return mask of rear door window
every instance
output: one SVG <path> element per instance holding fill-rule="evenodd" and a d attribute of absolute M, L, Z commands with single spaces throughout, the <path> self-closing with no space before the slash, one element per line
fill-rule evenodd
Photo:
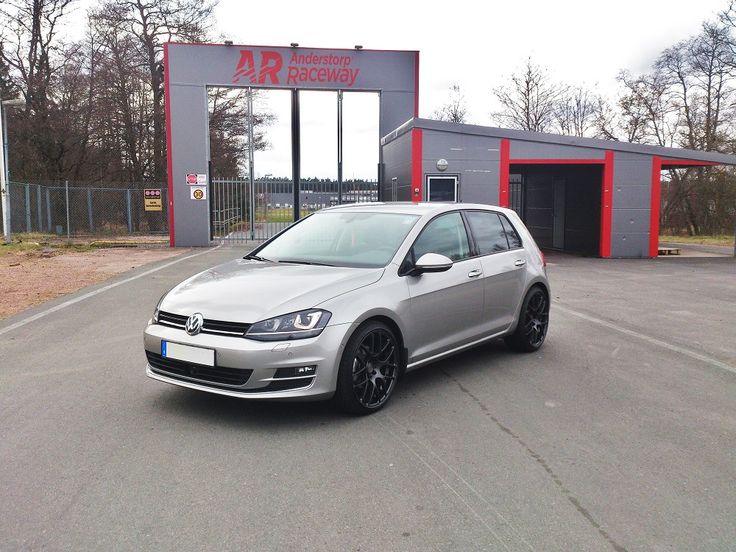
<path fill-rule="evenodd" d="M 487 211 L 466 211 L 466 215 L 479 255 L 485 255 L 505 251 L 509 249 L 509 243 L 506 237 L 506 232 L 498 214 Z"/>

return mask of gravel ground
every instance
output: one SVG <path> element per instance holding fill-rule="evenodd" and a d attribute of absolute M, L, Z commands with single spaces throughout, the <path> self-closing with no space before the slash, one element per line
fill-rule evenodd
<path fill-rule="evenodd" d="M 0 320 L 40 303 L 69 293 L 89 285 L 101 282 L 115 275 L 146 264 L 180 254 L 188 249 L 174 248 L 111 248 L 80 252 L 58 250 L 18 252 L 0 256 Z"/>

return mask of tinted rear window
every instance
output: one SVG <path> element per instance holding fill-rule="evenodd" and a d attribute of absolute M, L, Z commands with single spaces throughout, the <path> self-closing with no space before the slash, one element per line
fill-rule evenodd
<path fill-rule="evenodd" d="M 478 211 L 469 211 L 466 213 L 468 222 L 477 246 L 479 255 L 485 255 L 508 250 L 509 246 L 506 237 L 506 232 L 498 215 L 492 212 Z"/>

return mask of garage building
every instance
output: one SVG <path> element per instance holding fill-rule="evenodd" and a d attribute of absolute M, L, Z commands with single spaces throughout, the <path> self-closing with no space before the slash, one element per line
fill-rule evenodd
<path fill-rule="evenodd" d="M 591 256 L 640 258 L 657 256 L 658 248 L 661 171 L 665 169 L 722 165 L 736 165 L 736 158 L 723 154 L 523 131 L 413 118 L 381 139 L 383 167 L 381 194 L 383 201 L 451 201 L 489 203 L 512 208 L 520 215 L 541 247 Z"/>

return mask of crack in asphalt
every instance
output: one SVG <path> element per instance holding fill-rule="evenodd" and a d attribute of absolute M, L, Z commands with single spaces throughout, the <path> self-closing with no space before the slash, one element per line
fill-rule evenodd
<path fill-rule="evenodd" d="M 391 435 L 402 445 L 429 471 L 446 487 L 452 492 L 463 505 L 467 508 L 498 542 L 507 552 L 512 552 L 505 542 L 502 538 L 484 518 L 453 485 L 444 478 L 437 470 L 432 467 L 426 459 L 413 448 L 399 435 L 395 432 L 386 424 L 382 423 L 387 432 Z"/>
<path fill-rule="evenodd" d="M 451 466 L 446 462 L 426 443 L 415 436 L 413 431 L 409 429 L 390 415 L 386 413 L 382 416 L 391 422 L 399 429 L 403 430 L 410 438 L 406 439 L 399 434 L 391 433 L 417 456 L 421 454 L 415 451 L 409 443 L 410 440 L 423 448 L 456 479 L 464 485 L 479 500 L 508 528 L 513 537 L 525 545 L 531 550 L 535 550 L 533 546 L 527 541 L 519 530 L 505 517 L 470 483 Z M 441 477 L 440 477 L 443 483 L 450 487 L 450 484 Z M 475 510 L 471 509 L 474 514 L 478 515 Z M 431 470 L 436 474 L 435 470 Z"/>
<path fill-rule="evenodd" d="M 517 434 L 493 415 L 487 406 L 458 380 L 446 371 L 440 368 L 440 372 L 455 383 L 463 393 L 467 394 L 494 423 L 499 429 L 511 437 L 544 469 L 558 488 L 573 506 L 616 552 L 628 552 L 626 548 L 618 543 L 601 525 L 564 484 L 560 478 L 542 456 L 536 452 Z"/>

